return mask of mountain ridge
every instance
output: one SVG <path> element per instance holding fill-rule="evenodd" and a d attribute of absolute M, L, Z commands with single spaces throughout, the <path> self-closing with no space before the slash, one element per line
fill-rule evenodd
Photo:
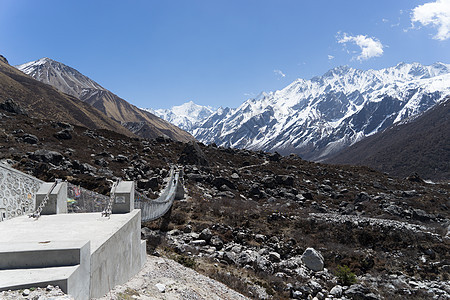
<path fill-rule="evenodd" d="M 146 138 L 155 138 L 159 136 L 167 136 L 176 140 L 186 142 L 195 140 L 190 134 L 146 111 L 141 110 L 103 87 L 88 77 L 84 75 L 75 69 L 64 64 L 48 58 L 42 58 L 35 61 L 16 66 L 17 69 L 27 74 L 40 81 L 53 86 L 61 91 L 71 95 L 91 105 L 104 113 L 111 118 L 119 122 L 128 129 L 139 136 Z"/>
<path fill-rule="evenodd" d="M 413 117 L 406 121 L 402 121 L 355 144 L 341 151 L 324 161 L 325 163 L 341 164 L 364 165 L 400 177 L 406 177 L 416 173 L 422 178 L 434 180 L 449 180 L 450 176 L 450 118 L 450 97 L 447 97 L 429 110 Z"/>
<path fill-rule="evenodd" d="M 115 121 L 109 118 L 100 111 L 72 96 L 61 92 L 51 86 L 38 81 L 9 65 L 6 59 L 0 61 L 0 97 L 5 101 L 11 99 L 21 107 L 27 111 L 29 115 L 35 118 L 48 119 L 52 119 L 56 121 L 61 121 L 83 126 L 91 129 L 100 128 L 111 130 L 126 135 L 135 137 L 135 135 Z"/>
<path fill-rule="evenodd" d="M 208 119 L 193 127 L 191 131 L 198 140 L 206 144 L 214 143 L 220 146 L 279 152 L 283 154 L 295 153 L 306 159 L 315 160 L 322 160 L 344 148 L 391 125 L 428 109 L 450 94 L 450 65 L 438 63 L 428 66 L 424 66 L 418 63 L 400 63 L 393 67 L 377 70 L 364 71 L 344 66 L 334 68 L 320 76 L 316 76 L 309 80 L 297 79 L 283 89 L 263 94 L 255 99 L 249 99 L 235 109 L 225 108 L 211 115 Z"/>

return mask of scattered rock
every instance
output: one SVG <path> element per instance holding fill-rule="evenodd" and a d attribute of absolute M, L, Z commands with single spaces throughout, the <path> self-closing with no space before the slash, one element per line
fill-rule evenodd
<path fill-rule="evenodd" d="M 2 103 L 0 103 L 0 109 L 1 109 L 8 112 L 18 114 L 27 115 L 27 111 L 14 101 L 13 99 L 9 98 Z"/>

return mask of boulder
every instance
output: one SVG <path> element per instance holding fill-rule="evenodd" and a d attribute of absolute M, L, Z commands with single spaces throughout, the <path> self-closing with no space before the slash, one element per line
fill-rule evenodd
<path fill-rule="evenodd" d="M 153 177 L 149 179 L 142 179 L 137 182 L 137 185 L 139 189 L 147 190 L 152 189 L 150 190 L 154 191 L 158 189 L 158 177 Z"/>
<path fill-rule="evenodd" d="M 60 140 L 68 140 L 72 139 L 72 137 L 71 133 L 69 129 L 64 129 L 54 134 L 54 137 Z"/>
<path fill-rule="evenodd" d="M 279 162 L 282 156 L 277 152 L 271 154 L 270 153 L 267 157 L 269 161 L 275 162 Z"/>
<path fill-rule="evenodd" d="M 199 240 L 200 239 L 207 241 L 207 242 L 211 240 L 212 234 L 209 228 L 204 228 L 206 229 L 203 229 L 199 236 Z"/>
<path fill-rule="evenodd" d="M 201 239 L 199 240 L 194 240 L 190 242 L 191 245 L 196 246 L 204 246 L 206 245 L 206 241 Z"/>
<path fill-rule="evenodd" d="M 209 166 L 209 163 L 205 155 L 196 142 L 193 142 L 186 144 L 178 160 L 178 163 L 188 165 L 192 165 Z"/>
<path fill-rule="evenodd" d="M 223 241 L 217 236 L 212 236 L 210 240 L 210 245 L 215 247 L 217 250 L 221 250 L 223 246 Z"/>
<path fill-rule="evenodd" d="M 115 160 L 116 161 L 120 163 L 124 163 L 129 161 L 127 160 L 129 160 L 127 156 L 121 154 L 117 155 L 117 156 Z"/>
<path fill-rule="evenodd" d="M 377 296 L 370 292 L 369 288 L 360 284 L 354 284 L 349 287 L 344 293 L 345 296 L 351 299 L 358 300 L 374 300 L 379 299 Z"/>
<path fill-rule="evenodd" d="M 218 177 L 214 179 L 213 179 L 212 183 L 216 188 L 220 190 L 221 189 L 223 185 L 227 186 L 229 189 L 234 190 L 236 189 L 235 185 L 229 180 L 223 177 Z"/>
<path fill-rule="evenodd" d="M 330 290 L 329 295 L 331 295 L 336 298 L 338 298 L 342 296 L 343 290 L 342 286 L 338 285 L 335 286 Z"/>
<path fill-rule="evenodd" d="M 30 158 L 34 160 L 43 162 L 47 163 L 51 163 L 55 165 L 59 164 L 63 161 L 64 157 L 61 153 L 44 149 L 40 149 L 33 152 L 29 155 Z"/>
<path fill-rule="evenodd" d="M 36 144 L 40 141 L 39 140 L 35 135 L 29 134 L 25 134 L 22 136 L 23 142 L 30 144 Z"/>
<path fill-rule="evenodd" d="M 302 255 L 301 259 L 305 266 L 313 271 L 317 272 L 318 271 L 322 271 L 324 267 L 324 260 L 322 255 L 317 251 L 313 248 L 307 248 Z"/>
<path fill-rule="evenodd" d="M 279 253 L 275 252 L 269 252 L 269 260 L 272 262 L 279 262 L 281 259 L 281 257 Z"/>

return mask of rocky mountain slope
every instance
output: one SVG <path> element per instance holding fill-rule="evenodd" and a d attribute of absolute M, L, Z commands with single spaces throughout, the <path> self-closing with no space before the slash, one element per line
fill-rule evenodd
<path fill-rule="evenodd" d="M 119 122 L 134 133 L 142 137 L 152 138 L 163 135 L 166 135 L 175 140 L 184 141 L 189 141 L 194 140 L 192 136 L 186 132 L 154 115 L 146 111 L 141 110 L 104 88 L 94 81 L 76 70 L 59 62 L 47 58 L 43 58 L 35 61 L 16 66 L 17 69 L 31 76 L 35 79 L 50 85 L 63 92 L 73 96 L 91 105 L 104 113 L 111 118 Z"/>
<path fill-rule="evenodd" d="M 417 63 L 401 63 L 396 66 L 384 69 L 363 71 L 344 66 L 332 69 L 322 76 L 308 80 L 298 79 L 284 89 L 269 93 L 264 93 L 254 99 L 249 99 L 236 109 L 227 108 L 218 110 L 201 124 L 191 130 L 193 134 L 199 141 L 207 144 L 214 143 L 221 146 L 255 150 L 276 151 L 282 154 L 295 153 L 308 160 L 321 160 L 366 137 L 374 134 L 404 119 L 425 111 L 450 94 L 450 66 L 439 62 L 427 67 Z"/>
<path fill-rule="evenodd" d="M 36 118 L 51 119 L 58 121 L 69 122 L 78 125 L 82 125 L 91 129 L 102 128 L 118 132 L 126 135 L 135 136 L 131 132 L 122 126 L 117 122 L 108 117 L 100 111 L 72 96 L 60 92 L 54 88 L 46 84 L 40 82 L 24 74 L 8 64 L 7 60 L 3 56 L 0 60 L 0 101 L 9 105 L 13 103 L 20 105 L 24 112 Z"/>
<path fill-rule="evenodd" d="M 188 132 L 192 132 L 192 128 L 206 119 L 215 111 L 210 107 L 198 105 L 192 101 L 188 102 L 178 106 L 174 106 L 169 109 L 156 109 L 148 108 L 142 109 L 150 112 L 175 125 Z"/>
<path fill-rule="evenodd" d="M 421 177 L 436 180 L 450 180 L 450 97 L 445 99 L 429 110 L 405 122 L 400 122 L 385 130 L 360 141 L 327 160 L 325 162 L 344 164 L 356 164 L 369 166 L 396 176 L 406 177 L 416 171 Z"/>
<path fill-rule="evenodd" d="M 172 163 L 183 166 L 187 199 L 176 202 L 170 213 L 160 220 L 143 225 L 142 234 L 147 239 L 149 253 L 168 257 L 222 282 L 243 294 L 258 299 L 312 298 L 381 299 L 448 299 L 450 295 L 449 201 L 450 187 L 446 184 L 428 184 L 415 176 L 405 179 L 397 179 L 365 167 L 327 165 L 306 161 L 293 154 L 285 157 L 267 152 L 233 149 L 192 143 L 186 144 L 159 137 L 155 139 L 137 139 L 106 130 L 89 130 L 84 127 L 41 119 L 34 119 L 22 114 L 13 113 L 0 107 L 0 159 L 7 161 L 16 168 L 48 181 L 60 178 L 98 192 L 107 193 L 111 186 L 107 180 L 118 177 L 136 181 L 139 191 L 155 198 Z M 68 134 L 60 135 L 61 130 L 66 130 Z"/>

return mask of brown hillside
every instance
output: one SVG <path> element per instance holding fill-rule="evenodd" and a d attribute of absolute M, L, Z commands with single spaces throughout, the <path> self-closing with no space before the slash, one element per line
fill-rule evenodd
<path fill-rule="evenodd" d="M 39 81 L 50 85 L 62 92 L 73 96 L 93 106 L 111 118 L 126 126 L 129 130 L 138 135 L 145 138 L 154 138 L 165 135 L 175 140 L 186 142 L 195 140 L 190 134 L 154 115 L 140 109 L 114 94 L 77 70 L 66 65 L 48 58 L 43 58 L 37 61 L 24 64 L 16 67 L 21 71 Z M 134 131 L 135 128 L 140 128 L 145 127 L 147 130 Z"/>
<path fill-rule="evenodd" d="M 395 125 L 381 132 L 367 138 L 344 150 L 326 161 L 330 163 L 366 165 L 395 176 L 405 177 L 417 172 L 420 177 L 435 180 L 450 180 L 450 98 L 448 98 L 425 113 L 413 120 L 405 124 Z"/>
<path fill-rule="evenodd" d="M 117 122 L 109 118 L 98 110 L 72 96 L 59 92 L 54 88 L 46 84 L 42 83 L 19 71 L 5 62 L 4 60 L 0 60 L 0 99 L 4 102 L 8 99 L 12 99 L 28 112 L 30 116 L 37 118 L 58 120 L 84 126 L 93 129 L 101 128 L 115 131 L 130 136 L 135 135 L 122 126 Z"/>

